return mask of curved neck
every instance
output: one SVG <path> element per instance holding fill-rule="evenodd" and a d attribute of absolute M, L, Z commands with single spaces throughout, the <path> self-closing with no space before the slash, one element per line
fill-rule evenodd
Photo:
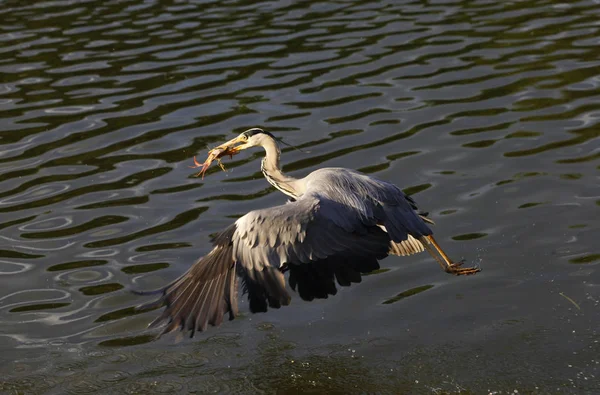
<path fill-rule="evenodd" d="M 261 170 L 268 182 L 283 193 L 291 197 L 296 198 L 300 197 L 304 192 L 301 180 L 286 175 L 281 171 L 280 160 L 281 152 L 275 140 L 271 138 L 268 138 L 263 141 L 262 145 L 266 153 L 266 155 L 261 163 Z"/>

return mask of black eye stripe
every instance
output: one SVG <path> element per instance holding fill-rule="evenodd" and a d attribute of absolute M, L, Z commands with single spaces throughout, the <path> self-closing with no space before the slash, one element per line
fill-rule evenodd
<path fill-rule="evenodd" d="M 255 135 L 260 134 L 265 134 L 271 136 L 269 137 L 273 137 L 274 136 L 270 133 L 263 130 L 259 128 L 253 128 L 243 133 L 247 138 L 249 138 Z"/>

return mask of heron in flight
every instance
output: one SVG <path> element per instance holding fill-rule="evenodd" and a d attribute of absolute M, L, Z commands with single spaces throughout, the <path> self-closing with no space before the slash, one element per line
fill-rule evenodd
<path fill-rule="evenodd" d="M 160 299 L 137 308 L 144 310 L 166 305 L 164 312 L 148 326 L 153 327 L 168 322 L 161 334 L 179 329 L 193 332 L 206 330 L 208 324 L 219 326 L 227 313 L 230 320 L 238 314 L 238 278 L 241 279 L 243 291 L 247 294 L 251 313 L 266 312 L 268 307 L 278 308 L 290 304 L 291 298 L 286 287 L 284 273 L 289 272 L 289 285 L 303 299 L 326 298 L 337 293 L 335 281 L 342 286 L 360 282 L 362 273 L 368 273 L 379 268 L 379 261 L 390 254 L 405 256 L 428 250 L 446 273 L 457 275 L 469 275 L 480 271 L 478 267 L 461 267 L 463 261 L 453 262 L 434 239 L 429 225 L 434 224 L 425 213 L 419 211 L 414 200 L 392 184 L 349 169 L 341 168 L 325 168 L 314 171 L 304 178 L 297 179 L 283 173 L 280 164 L 280 149 L 273 135 L 258 128 L 253 128 L 212 150 L 207 163 L 219 155 L 233 155 L 252 147 L 261 147 L 267 152 L 261 164 L 262 172 L 269 183 L 291 199 L 287 204 L 248 212 L 213 239 L 214 249 L 201 258 L 183 275 L 161 289 L 138 294 L 161 294 Z"/>

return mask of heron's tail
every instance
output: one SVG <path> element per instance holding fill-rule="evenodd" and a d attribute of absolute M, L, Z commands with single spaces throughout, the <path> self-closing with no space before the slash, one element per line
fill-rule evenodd
<path fill-rule="evenodd" d="M 403 241 L 399 242 L 390 241 L 390 249 L 389 253 L 394 255 L 405 256 L 412 255 L 424 251 L 425 249 L 423 242 L 416 239 L 412 236 L 408 235 L 407 239 Z"/>
<path fill-rule="evenodd" d="M 165 311 L 148 326 L 153 328 L 166 321 L 167 325 L 160 335 L 179 329 L 191 331 L 191 337 L 197 331 L 205 331 L 208 325 L 219 326 L 222 322 L 225 314 L 229 312 L 229 320 L 233 319 L 238 314 L 237 297 L 237 280 L 235 266 L 232 257 L 231 237 L 235 229 L 228 229 L 215 240 L 215 247 L 211 252 L 197 262 L 183 275 L 165 287 L 155 291 L 143 292 L 133 291 L 137 294 L 145 295 L 161 293 L 159 299 L 137 307 L 137 311 L 151 309 L 166 305 Z"/>

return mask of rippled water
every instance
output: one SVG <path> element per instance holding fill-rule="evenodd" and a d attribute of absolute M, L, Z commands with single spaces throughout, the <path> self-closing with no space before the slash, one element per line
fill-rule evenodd
<path fill-rule="evenodd" d="M 1 2 L 0 82 L 0 324 L 0 393 L 61 393 L 262 392 L 495 393 L 600 392 L 599 160 L 600 156 L 600 4 L 596 1 L 337 1 L 333 2 L 251 1 L 7 1 Z M 193 178 L 192 157 L 252 126 L 260 126 L 311 152 L 284 149 L 285 170 L 299 177 L 322 166 L 344 166 L 368 172 L 406 188 L 437 223 L 436 236 L 451 254 L 480 264 L 485 271 L 471 278 L 448 277 L 429 256 L 384 259 L 381 270 L 330 299 L 306 303 L 295 298 L 291 307 L 257 315 L 247 314 L 191 340 L 168 336 L 156 341 L 145 328 L 157 312 L 134 315 L 132 307 L 144 300 L 127 292 L 128 287 L 153 288 L 174 278 L 210 248 L 209 237 L 247 211 L 281 203 L 286 199 L 266 183 L 259 171 L 260 152 L 248 153 L 226 162 L 228 174 L 213 168 L 204 180 Z"/>

